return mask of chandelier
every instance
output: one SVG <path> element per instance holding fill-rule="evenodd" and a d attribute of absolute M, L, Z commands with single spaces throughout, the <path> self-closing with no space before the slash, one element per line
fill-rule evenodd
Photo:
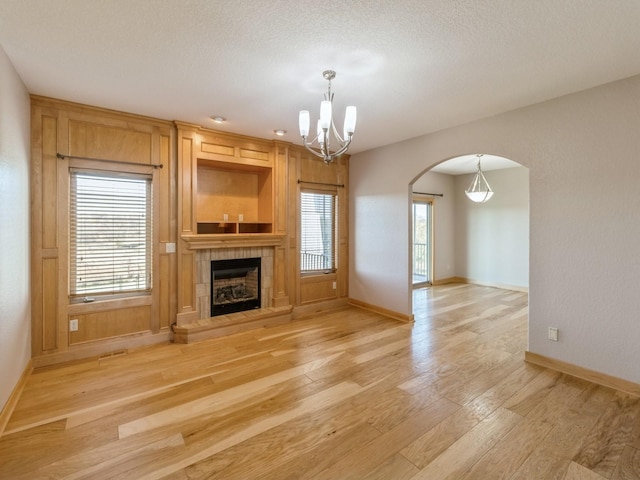
<path fill-rule="evenodd" d="M 316 135 L 309 141 L 310 116 L 308 110 L 301 110 L 299 113 L 299 124 L 300 134 L 303 140 L 303 145 L 313 154 L 323 159 L 326 164 L 330 164 L 338 157 L 347 151 L 352 139 L 355 128 L 356 120 L 356 106 L 347 106 L 345 116 L 343 127 L 343 134 L 341 137 L 336 128 L 333 120 L 332 111 L 333 94 L 331 91 L 331 80 L 335 78 L 336 72 L 332 70 L 325 70 L 322 77 L 328 81 L 328 90 L 324 95 L 324 99 L 321 103 L 320 112 L 320 118 L 317 123 L 317 128 Z M 332 133 L 335 141 L 334 145 L 335 151 L 331 150 L 332 138 Z"/>
<path fill-rule="evenodd" d="M 481 170 L 480 160 L 483 155 L 481 154 L 477 154 L 477 171 L 470 185 L 465 193 L 468 198 L 474 202 L 479 203 L 483 203 L 487 201 L 492 197 L 493 193 L 484 175 Z"/>

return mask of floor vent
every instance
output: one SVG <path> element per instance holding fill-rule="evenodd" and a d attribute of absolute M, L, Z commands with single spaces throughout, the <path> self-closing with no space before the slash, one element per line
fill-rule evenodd
<path fill-rule="evenodd" d="M 126 355 L 127 351 L 125 350 L 119 350 L 117 351 L 110 352 L 102 354 L 98 358 L 98 360 L 103 360 L 107 359 L 121 356 Z"/>

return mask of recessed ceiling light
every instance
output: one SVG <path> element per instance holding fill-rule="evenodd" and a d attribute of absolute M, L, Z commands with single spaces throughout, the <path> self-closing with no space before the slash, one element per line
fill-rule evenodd
<path fill-rule="evenodd" d="M 226 118 L 221 116 L 212 115 L 210 118 L 216 123 L 221 124 L 225 122 L 226 120 Z"/>
<path fill-rule="evenodd" d="M 278 136 L 284 136 L 287 132 L 286 130 L 278 129 L 277 129 L 272 132 Z"/>

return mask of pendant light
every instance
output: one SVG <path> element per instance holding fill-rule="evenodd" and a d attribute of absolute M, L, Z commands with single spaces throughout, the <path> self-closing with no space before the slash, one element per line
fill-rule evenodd
<path fill-rule="evenodd" d="M 317 127 L 316 134 L 309 137 L 310 123 L 310 116 L 309 111 L 303 110 L 299 112 L 299 129 L 305 148 L 315 155 L 323 159 L 326 164 L 333 162 L 337 157 L 346 152 L 352 140 L 356 123 L 356 106 L 350 106 L 346 107 L 344 126 L 344 134 L 341 136 L 334 124 L 332 113 L 333 99 L 333 94 L 331 91 L 331 81 L 335 78 L 336 72 L 332 70 L 327 70 L 323 72 L 323 78 L 328 81 L 328 89 L 324 96 L 324 101 L 321 102 L 320 114 L 320 118 L 317 123 Z M 333 137 L 335 150 L 331 151 L 332 135 Z"/>
<path fill-rule="evenodd" d="M 487 201 L 492 197 L 493 193 L 484 175 L 481 170 L 481 160 L 482 154 L 477 154 L 477 171 L 469 187 L 465 192 L 466 196 L 472 201 L 476 203 L 483 203 Z"/>

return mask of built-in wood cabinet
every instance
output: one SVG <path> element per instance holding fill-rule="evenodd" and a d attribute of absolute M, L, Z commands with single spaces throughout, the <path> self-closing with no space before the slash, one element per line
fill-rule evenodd
<path fill-rule="evenodd" d="M 286 168 L 285 160 L 276 155 L 276 142 L 219 132 L 194 125 L 176 122 L 178 137 L 179 186 L 178 199 L 180 212 L 178 226 L 181 240 L 178 245 L 179 291 L 178 295 L 179 301 L 177 320 L 178 325 L 193 322 L 204 315 L 201 295 L 207 284 L 203 271 L 205 267 L 197 263 L 196 252 L 200 250 L 269 247 L 278 248 L 283 243 L 287 233 L 286 216 L 276 216 L 276 194 L 285 195 L 288 187 L 284 182 L 278 182 L 278 170 Z M 266 306 L 291 304 L 283 284 L 282 288 L 272 289 L 271 298 L 262 303 Z M 282 270 L 281 258 L 274 260 L 276 270 Z M 270 284 L 276 280 L 268 278 Z"/>
<path fill-rule="evenodd" d="M 176 122 L 180 147 L 178 153 L 180 168 L 179 176 L 180 230 L 182 235 L 223 235 L 246 234 L 275 235 L 274 217 L 276 182 L 275 142 L 209 130 L 195 125 Z"/>
<path fill-rule="evenodd" d="M 272 296 L 265 306 L 281 307 L 287 305 L 299 307 L 347 299 L 348 292 L 348 156 L 343 156 L 329 166 L 300 146 L 218 132 L 198 126 L 176 122 L 178 133 L 179 193 L 179 223 L 180 239 L 178 252 L 179 286 L 178 326 L 203 318 L 204 307 L 199 294 L 207 288 L 203 278 L 203 266 L 197 264 L 196 251 L 209 250 L 267 247 L 273 248 L 273 277 L 266 280 L 272 285 Z M 300 191 L 310 188 L 336 192 L 339 206 L 336 250 L 339 266 L 336 272 L 303 275 L 300 271 L 300 220 L 299 213 Z"/>
<path fill-rule="evenodd" d="M 198 234 L 244 234 L 248 233 L 269 234 L 273 233 L 273 178 L 272 167 L 246 166 L 199 159 L 197 165 L 196 221 Z"/>

